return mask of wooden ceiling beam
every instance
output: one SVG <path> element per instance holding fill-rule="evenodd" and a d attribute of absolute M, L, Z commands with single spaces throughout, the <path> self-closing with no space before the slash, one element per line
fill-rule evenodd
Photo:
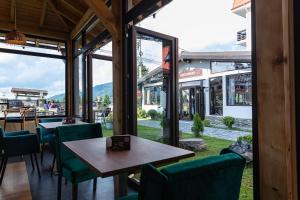
<path fill-rule="evenodd" d="M 15 8 L 16 4 L 15 6 L 15 0 L 11 0 L 11 6 L 10 17 L 10 21 L 13 22 L 14 22 L 15 14 Z"/>
<path fill-rule="evenodd" d="M 116 36 L 118 33 L 115 16 L 107 6 L 104 0 L 85 0 L 86 4 L 93 10 L 96 15 L 111 34 L 112 36 Z"/>
<path fill-rule="evenodd" d="M 53 11 L 57 16 L 66 28 L 69 29 L 69 27 L 62 16 L 61 15 L 59 11 L 57 10 L 55 6 L 51 0 L 47 0 L 47 2 Z"/>
<path fill-rule="evenodd" d="M 39 27 L 35 24 L 34 23 L 30 23 L 20 20 L 18 20 L 18 22 L 17 27 L 19 31 L 25 34 L 44 37 L 49 38 L 61 40 L 67 40 L 69 35 L 68 32 L 64 31 L 54 30 L 50 28 L 52 27 L 46 27 L 44 24 L 43 28 Z M 14 23 L 6 21 L 0 21 L 0 30 L 5 31 L 10 31 L 14 29 Z"/>
<path fill-rule="evenodd" d="M 64 0 L 60 0 L 61 4 L 62 4 L 68 9 L 73 11 L 73 12 L 77 14 L 77 16 L 82 16 L 85 14 L 80 10 L 75 7 L 75 6 Z"/>
<path fill-rule="evenodd" d="M 40 22 L 40 26 L 41 28 L 44 24 L 46 12 L 47 2 L 47 0 L 43 0 L 43 5 L 41 13 Z"/>
<path fill-rule="evenodd" d="M 95 15 L 92 9 L 90 8 L 89 8 L 82 17 L 76 25 L 74 29 L 71 32 L 71 39 L 74 39 L 83 28 L 84 27 L 88 24 L 88 23 Z"/>

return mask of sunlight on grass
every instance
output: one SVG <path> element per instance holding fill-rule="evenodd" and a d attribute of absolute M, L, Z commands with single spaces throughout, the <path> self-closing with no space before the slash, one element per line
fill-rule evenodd
<path fill-rule="evenodd" d="M 207 136 L 202 136 L 202 137 L 207 145 L 207 149 L 198 153 L 197 151 L 195 157 L 190 158 L 182 160 L 181 162 L 208 157 L 206 156 L 218 155 L 220 151 L 224 148 L 228 147 L 232 142 L 232 141 L 221 139 L 211 137 Z M 240 194 L 240 200 L 252 200 L 253 198 L 253 167 L 250 165 L 245 168 L 242 180 L 242 184 Z M 156 128 L 149 127 L 143 126 L 138 126 L 138 132 L 139 136 L 147 139 L 155 141 L 159 141 L 161 133 L 161 130 Z M 103 130 L 103 135 L 104 137 L 111 136 L 112 134 L 112 130 L 104 129 Z M 193 134 L 183 133 L 182 136 L 184 138 L 191 138 L 195 136 Z"/>

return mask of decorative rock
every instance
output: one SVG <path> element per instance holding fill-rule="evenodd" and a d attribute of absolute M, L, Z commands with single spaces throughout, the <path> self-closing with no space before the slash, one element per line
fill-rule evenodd
<path fill-rule="evenodd" d="M 253 161 L 252 144 L 249 143 L 245 141 L 238 141 L 229 146 L 230 149 L 239 154 L 245 158 L 247 163 L 251 163 Z"/>
<path fill-rule="evenodd" d="M 193 138 L 189 139 L 180 139 L 179 142 L 179 147 L 181 147 L 181 148 L 193 151 L 200 151 L 206 149 L 206 145 L 203 139 L 197 138 Z"/>

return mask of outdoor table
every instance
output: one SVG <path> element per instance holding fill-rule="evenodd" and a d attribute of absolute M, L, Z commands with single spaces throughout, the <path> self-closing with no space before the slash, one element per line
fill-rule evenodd
<path fill-rule="evenodd" d="M 129 171 L 135 171 L 141 168 L 142 165 L 149 163 L 156 165 L 157 164 L 166 164 L 176 162 L 181 159 L 191 157 L 195 155 L 194 152 L 182 149 L 134 136 L 131 136 L 131 149 L 126 151 L 113 151 L 106 148 L 106 138 L 99 138 L 82 140 L 65 142 L 62 143 L 69 149 L 81 160 L 85 163 L 98 175 L 103 178 L 105 177 L 119 175 L 116 176 L 117 188 L 115 186 L 115 195 L 118 197 L 123 196 L 127 194 L 127 177 Z"/>
<path fill-rule="evenodd" d="M 56 127 L 63 126 L 77 125 L 80 124 L 88 124 L 87 122 L 83 122 L 78 120 L 75 121 L 77 122 L 70 124 L 64 124 L 61 122 L 50 122 L 40 123 L 38 124 L 47 130 L 47 131 L 51 131 L 55 129 Z"/>

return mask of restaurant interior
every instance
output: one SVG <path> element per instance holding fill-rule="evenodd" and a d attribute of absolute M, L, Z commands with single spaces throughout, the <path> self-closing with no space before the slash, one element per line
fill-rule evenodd
<path fill-rule="evenodd" d="M 241 183 L 246 161 L 243 157 L 226 148 L 217 155 L 194 160 L 194 151 L 179 148 L 178 101 L 178 39 L 165 34 L 135 26 L 139 22 L 161 9 L 173 0 L 0 0 L 0 55 L 12 54 L 58 60 L 65 74 L 65 90 L 64 103 L 50 110 L 37 110 L 23 104 L 16 106 L 18 101 L 0 102 L 5 108 L 0 118 L 0 146 L 1 150 L 0 181 L 0 199 L 41 199 L 45 200 L 62 199 L 116 199 L 120 200 L 149 199 L 196 200 L 239 199 Z M 295 67 L 299 60 L 296 49 L 300 46 L 295 36 L 298 30 L 295 9 L 300 6 L 294 0 L 275 0 L 272 4 L 262 1 L 252 1 L 252 24 L 253 102 L 253 199 L 298 199 L 298 138 L 296 134 L 298 129 L 297 116 L 299 89 L 297 75 L 299 71 Z M 162 89 L 165 93 L 161 142 L 156 142 L 139 137 L 137 123 L 137 44 L 138 38 L 159 41 L 164 59 L 161 67 Z M 93 59 L 112 62 L 113 98 L 113 127 L 110 135 L 103 131 L 100 123 L 95 122 L 95 116 L 93 100 Z M 42 96 L 48 93 L 44 90 L 22 90 L 14 87 L 16 95 Z M 111 55 L 99 53 L 109 43 L 112 47 Z M 107 115 L 110 111 L 105 110 L 103 115 Z"/>

